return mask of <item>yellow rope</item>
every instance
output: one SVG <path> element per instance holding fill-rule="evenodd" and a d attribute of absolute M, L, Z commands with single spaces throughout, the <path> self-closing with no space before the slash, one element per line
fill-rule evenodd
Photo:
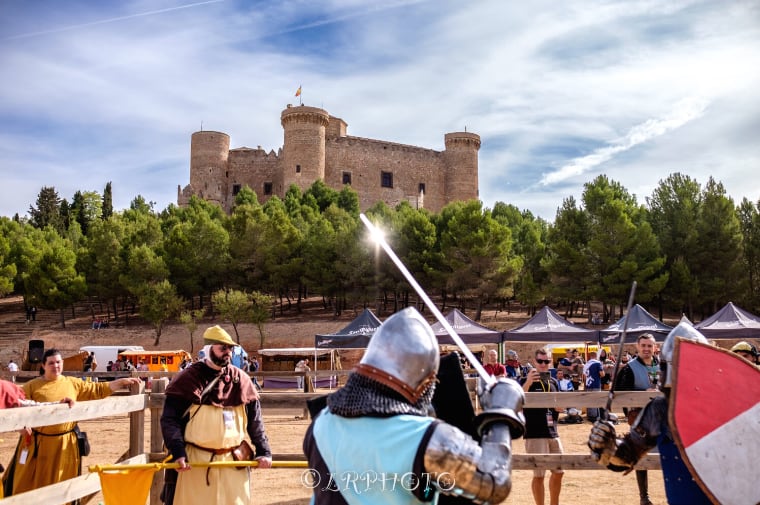
<path fill-rule="evenodd" d="M 178 469 L 179 463 L 158 462 L 153 463 L 131 464 L 90 465 L 88 469 L 91 473 L 109 471 L 136 470 L 151 469 L 156 471 L 169 468 Z M 212 461 L 210 462 L 190 462 L 190 466 L 199 468 L 204 467 L 236 467 L 245 466 L 258 467 L 258 461 Z M 272 461 L 272 467 L 277 468 L 307 468 L 307 461 Z"/>

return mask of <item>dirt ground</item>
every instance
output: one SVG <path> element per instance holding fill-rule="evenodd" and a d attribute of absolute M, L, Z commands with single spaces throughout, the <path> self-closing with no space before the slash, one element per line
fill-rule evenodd
<path fill-rule="evenodd" d="M 36 328 L 28 339 L 0 339 L 0 361 L 5 365 L 9 359 L 20 360 L 29 338 L 44 339 L 46 348 L 54 346 L 64 351 L 75 351 L 86 345 L 141 345 L 147 349 L 190 349 L 189 333 L 182 325 L 174 324 L 165 328 L 158 347 L 153 347 L 154 331 L 146 325 L 90 330 L 87 316 L 80 321 L 67 322 L 66 331 L 49 324 Z M 576 470 L 567 472 L 564 476 L 560 501 L 562 505 L 601 503 L 608 505 L 627 505 L 639 502 L 634 474 L 626 476 L 607 471 Z M 323 314 L 305 318 L 282 318 L 265 325 L 266 347 L 286 347 L 313 346 L 315 334 L 336 332 L 359 314 L 348 310 L 339 320 Z M 255 504 L 290 505 L 307 503 L 311 491 L 301 483 L 302 469 L 255 470 L 252 488 Z M 127 450 L 129 423 L 127 415 L 81 422 L 82 429 L 88 432 L 92 447 L 92 454 L 85 459 L 85 465 L 113 463 Z M 301 453 L 301 443 L 309 421 L 298 418 L 302 410 L 265 410 L 264 416 L 273 451 L 280 454 Z M 586 441 L 590 430 L 590 423 L 575 425 L 560 425 L 560 434 L 566 453 L 587 453 Z M 513 471 L 513 492 L 504 503 L 512 505 L 532 505 L 531 485 L 532 471 Z M 528 319 L 527 314 L 485 312 L 482 324 L 497 329 L 512 328 Z M 241 342 L 249 353 L 260 347 L 260 335 L 252 325 L 240 325 Z M 650 473 L 650 495 L 655 504 L 666 504 L 662 476 L 658 470 Z M 14 433 L 0 434 L 0 462 L 7 465 L 17 440 Z M 193 344 L 196 354 L 201 345 L 202 329 L 219 321 L 204 321 L 196 332 Z M 536 344 L 512 345 L 524 357 L 531 356 Z M 514 442 L 514 453 L 524 453 L 523 440 Z M 146 453 L 149 437 L 149 411 L 146 416 Z M 98 503 L 103 499 L 98 495 L 92 503 Z M 222 325 L 232 333 L 231 325 Z"/>
<path fill-rule="evenodd" d="M 563 479 L 560 504 L 588 504 L 596 502 L 608 505 L 627 505 L 638 503 L 638 493 L 634 473 L 626 476 L 608 471 L 575 470 L 566 472 Z M 299 505 L 307 503 L 311 491 L 302 484 L 301 479 L 304 469 L 255 470 L 252 486 L 253 505 Z M 84 465 L 105 464 L 115 462 L 128 448 L 129 421 L 125 415 L 82 422 L 80 424 L 91 440 L 92 452 L 84 461 Z M 265 413 L 265 423 L 274 453 L 300 454 L 303 437 L 309 421 L 297 418 L 301 411 L 280 409 Z M 590 423 L 572 425 L 560 425 L 560 435 L 566 453 L 587 453 L 586 441 L 589 433 Z M 531 492 L 532 471 L 517 470 L 513 472 L 513 491 L 504 503 L 510 505 L 529 505 L 533 503 Z M 649 479 L 650 496 L 655 504 L 666 504 L 662 475 L 659 471 L 651 471 Z M 3 434 L 0 444 L 1 461 L 7 464 L 16 442 L 15 434 Z M 513 445 L 514 453 L 524 453 L 524 440 L 516 440 Z M 103 500 L 99 494 L 91 503 L 96 504 Z M 149 432 L 146 428 L 146 450 L 148 452 Z M 146 427 L 150 417 L 149 412 L 146 416 Z M 545 480 L 548 487 L 548 476 Z"/>

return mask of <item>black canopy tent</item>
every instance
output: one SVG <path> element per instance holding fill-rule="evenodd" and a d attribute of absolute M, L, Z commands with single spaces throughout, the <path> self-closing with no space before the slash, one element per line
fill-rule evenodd
<path fill-rule="evenodd" d="M 319 334 L 315 336 L 315 348 L 320 349 L 363 349 L 367 347 L 370 339 L 382 322 L 370 309 L 365 309 L 362 313 L 344 328 L 332 334 Z"/>
<path fill-rule="evenodd" d="M 634 343 L 640 334 L 648 333 L 652 334 L 657 342 L 663 342 L 673 327 L 661 322 L 653 316 L 640 305 L 636 303 L 631 310 L 620 319 L 606 328 L 600 331 L 600 341 L 607 344 L 611 343 L 614 344 L 619 342 L 621 334 L 625 326 L 626 319 L 628 321 L 626 339 L 626 343 Z"/>
<path fill-rule="evenodd" d="M 534 342 L 557 343 L 598 342 L 598 331 L 578 326 L 559 315 L 548 306 L 543 306 L 530 320 L 515 328 L 503 332 L 503 342 Z"/>
<path fill-rule="evenodd" d="M 760 338 L 760 317 L 754 315 L 738 307 L 729 301 L 722 309 L 708 318 L 695 325 L 695 328 L 708 338 L 718 339 Z"/>
<path fill-rule="evenodd" d="M 488 328 L 470 319 L 458 309 L 453 309 L 444 317 L 449 324 L 466 344 L 497 344 L 501 342 L 502 338 L 502 332 Z M 431 326 L 440 345 L 453 345 L 454 341 L 440 322 L 436 321 Z"/>

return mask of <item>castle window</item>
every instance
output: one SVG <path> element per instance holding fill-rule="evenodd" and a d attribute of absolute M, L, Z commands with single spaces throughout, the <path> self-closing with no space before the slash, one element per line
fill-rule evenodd
<path fill-rule="evenodd" d="M 301 165 L 299 164 L 300 165 L 296 165 L 295 169 L 296 173 L 301 173 Z"/>
<path fill-rule="evenodd" d="M 232 189 L 232 195 L 235 196 L 239 193 L 241 189 L 241 185 L 239 184 L 233 184 Z"/>
<path fill-rule="evenodd" d="M 271 182 L 265 182 L 264 185 L 264 195 L 272 195 L 273 185 Z"/>
<path fill-rule="evenodd" d="M 425 183 L 419 183 L 418 189 L 418 193 L 423 194 L 425 194 L 426 186 L 425 188 Z"/>
<path fill-rule="evenodd" d="M 393 188 L 393 176 L 392 172 L 387 172 L 383 171 L 382 173 L 381 171 L 381 187 L 388 188 Z"/>
<path fill-rule="evenodd" d="M 351 185 L 352 181 L 352 176 L 351 172 L 343 172 L 342 177 L 342 183 L 345 185 Z"/>

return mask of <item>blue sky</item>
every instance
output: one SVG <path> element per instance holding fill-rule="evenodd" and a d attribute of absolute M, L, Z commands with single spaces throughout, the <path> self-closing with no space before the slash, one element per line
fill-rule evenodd
<path fill-rule="evenodd" d="M 674 172 L 686 173 L 704 185 L 710 175 L 723 183 L 733 200 L 760 200 L 760 4 L 755 1 L 555 1 L 512 2 L 308 0 L 290 1 L 181 0 L 103 1 L 3 0 L 0 4 L 0 68 L 4 69 L 0 97 L 0 215 L 26 214 L 42 186 L 54 186 L 61 197 L 71 200 L 75 191 L 100 191 L 112 180 L 115 207 L 122 210 L 138 193 L 161 209 L 176 201 L 177 186 L 189 184 L 190 135 L 201 128 L 229 133 L 232 147 L 246 146 L 277 150 L 283 144 L 279 115 L 302 84 L 304 104 L 320 107 L 348 122 L 348 134 L 443 150 L 444 133 L 466 129 L 481 135 L 480 194 L 485 206 L 505 201 L 551 221 L 565 197 L 581 198 L 584 184 L 601 173 L 621 183 L 643 203 L 661 179 Z"/>

